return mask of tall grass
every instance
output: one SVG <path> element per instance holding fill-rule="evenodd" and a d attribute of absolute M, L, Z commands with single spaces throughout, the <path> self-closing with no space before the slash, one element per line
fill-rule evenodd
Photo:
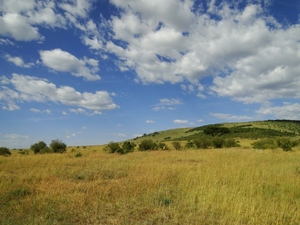
<path fill-rule="evenodd" d="M 107 154 L 99 150 L 87 150 L 80 150 L 82 157 L 75 157 L 76 153 L 69 151 L 65 154 L 35 155 L 27 155 L 13 154 L 10 158 L 0 157 L 0 224 L 141 224 L 300 224 L 300 152 L 267 151 L 256 151 L 249 149 L 194 150 L 178 151 L 136 152 L 124 155 Z"/>

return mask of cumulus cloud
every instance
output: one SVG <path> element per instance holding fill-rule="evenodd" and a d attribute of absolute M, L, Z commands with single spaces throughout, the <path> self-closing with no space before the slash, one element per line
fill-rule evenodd
<path fill-rule="evenodd" d="M 25 63 L 21 57 L 16 57 L 10 56 L 8 53 L 7 55 L 6 53 L 5 58 L 7 61 L 12 63 L 19 67 L 28 68 L 32 67 L 35 64 L 33 63 Z"/>
<path fill-rule="evenodd" d="M 54 27 L 66 28 L 68 24 L 83 30 L 88 29 L 83 25 L 78 22 L 79 18 L 83 19 L 87 17 L 88 13 L 92 7 L 92 1 L 81 0 L 57 2 L 52 0 L 43 1 L 29 0 L 24 1 L 14 0 L 7 1 L 0 1 L 0 35 L 12 38 L 18 41 L 42 41 L 44 38 L 39 32 L 38 26 L 56 28 Z"/>
<path fill-rule="evenodd" d="M 27 18 L 19 14 L 13 13 L 7 13 L 0 17 L 0 35 L 11 37 L 18 41 L 23 41 L 40 40 L 44 38 L 39 34 L 38 28 L 34 27 L 30 25 Z"/>
<path fill-rule="evenodd" d="M 35 113 L 42 113 L 51 114 L 51 110 L 47 109 L 45 110 L 41 110 L 34 108 L 32 108 L 29 110 Z"/>
<path fill-rule="evenodd" d="M 156 122 L 152 120 L 146 120 L 146 123 L 150 124 L 154 124 Z"/>
<path fill-rule="evenodd" d="M 158 104 L 156 104 L 156 105 L 153 109 L 154 111 L 158 111 L 166 109 L 170 110 L 174 110 L 175 108 L 171 106 L 183 104 L 182 103 L 180 99 L 176 99 L 172 98 L 171 99 L 165 98 L 162 99 L 161 98 Z"/>
<path fill-rule="evenodd" d="M 43 64 L 52 69 L 56 71 L 63 72 L 67 72 L 77 77 L 83 77 L 87 80 L 91 81 L 100 79 L 100 75 L 94 74 L 99 71 L 98 65 L 98 61 L 94 59 L 89 59 L 85 58 L 82 60 L 67 52 L 60 49 L 55 49 L 53 50 L 40 51 L 40 56 L 43 63 Z"/>
<path fill-rule="evenodd" d="M 31 102 L 29 101 L 44 102 L 51 102 L 60 103 L 64 105 L 71 106 L 75 106 L 82 109 L 94 114 L 100 114 L 104 110 L 112 110 L 118 108 L 118 107 L 113 101 L 110 94 L 105 91 L 96 91 L 95 93 L 85 92 L 82 93 L 77 91 L 72 87 L 68 86 L 64 86 L 58 87 L 54 84 L 45 79 L 41 79 L 36 77 L 21 75 L 14 73 L 11 79 L 8 79 L 10 83 L 14 88 L 14 90 L 7 87 L 3 85 L 2 90 L 0 96 L 0 100 L 1 100 L 7 103 L 2 109 L 12 110 L 20 108 L 15 103 L 24 101 Z M 2 78 L 7 84 L 7 79 Z M 79 113 L 81 111 L 77 109 Z"/>
<path fill-rule="evenodd" d="M 274 117 L 278 119 L 286 119 L 299 120 L 300 118 L 300 104 L 298 103 L 291 103 L 287 102 L 283 104 L 285 105 L 279 106 L 265 105 L 260 108 L 260 109 L 255 112 L 258 114 L 264 116 L 270 116 Z"/>
<path fill-rule="evenodd" d="M 177 119 L 173 121 L 173 123 L 178 124 L 187 124 L 190 122 L 187 120 L 183 120 Z"/>
<path fill-rule="evenodd" d="M 264 102 L 276 98 L 300 98 L 298 89 L 300 82 L 299 72 L 300 68 L 299 62 L 300 58 L 299 52 L 300 46 L 299 38 L 300 28 L 299 24 L 293 24 L 283 25 L 267 12 L 271 1 L 261 1 L 254 3 L 249 2 L 243 6 L 238 2 L 226 1 L 207 1 L 207 6 L 201 7 L 192 1 L 175 1 L 171 0 L 142 2 L 137 0 L 124 1 L 118 0 L 114 0 L 110 2 L 120 9 L 120 15 L 111 17 L 106 23 L 112 34 L 107 40 L 101 43 L 105 50 L 117 56 L 119 60 L 116 64 L 121 71 L 130 70 L 135 70 L 138 81 L 145 83 L 181 83 L 187 81 L 191 82 L 180 87 L 187 93 L 197 93 L 197 97 L 206 98 L 203 93 L 206 89 L 202 86 L 197 87 L 202 78 L 213 75 L 213 84 L 207 88 L 208 93 L 215 94 L 245 103 Z"/>
<path fill-rule="evenodd" d="M 247 116 L 234 115 L 221 113 L 210 113 L 210 115 L 219 119 L 227 120 L 232 121 L 239 121 L 250 120 L 254 118 Z"/>

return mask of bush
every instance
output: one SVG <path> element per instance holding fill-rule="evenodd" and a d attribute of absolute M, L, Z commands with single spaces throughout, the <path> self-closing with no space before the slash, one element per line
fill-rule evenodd
<path fill-rule="evenodd" d="M 64 144 L 61 140 L 55 139 L 57 140 L 52 140 L 51 144 L 50 145 L 51 150 L 55 153 L 65 153 L 66 151 L 66 147 L 67 147 L 65 143 Z"/>
<path fill-rule="evenodd" d="M 277 148 L 277 145 L 274 139 L 261 139 L 263 140 L 254 141 L 256 142 L 252 143 L 253 148 L 256 149 L 273 149 Z"/>
<path fill-rule="evenodd" d="M 152 140 L 146 139 L 147 140 L 143 140 L 139 145 L 139 150 L 142 151 L 152 150 L 156 150 L 158 149 L 158 145 L 154 142 Z"/>
<path fill-rule="evenodd" d="M 119 145 L 119 143 L 114 142 L 110 141 L 112 142 L 108 142 L 110 143 L 107 145 L 105 150 L 109 153 L 122 153 L 123 151 Z"/>
<path fill-rule="evenodd" d="M 35 154 L 39 153 L 43 150 L 48 148 L 45 142 L 41 141 L 32 145 L 31 146 L 30 148 L 34 153 Z"/>
<path fill-rule="evenodd" d="M 11 154 L 11 153 L 8 148 L 4 147 L 0 147 L 0 155 L 6 156 L 10 156 Z"/>
<path fill-rule="evenodd" d="M 232 138 L 228 138 L 230 139 L 227 139 L 225 143 L 225 147 L 229 147 L 227 148 L 234 147 L 238 147 L 239 145 L 236 141 L 236 140 Z"/>
<path fill-rule="evenodd" d="M 81 154 L 83 153 L 79 152 L 74 156 L 77 157 L 81 157 L 83 155 Z"/>
<path fill-rule="evenodd" d="M 42 149 L 42 151 L 41 149 L 39 153 L 41 154 L 52 153 L 53 153 L 53 150 L 48 147 L 45 148 Z"/>
<path fill-rule="evenodd" d="M 194 148 L 194 143 L 190 141 L 188 141 L 185 146 L 186 149 Z"/>
<path fill-rule="evenodd" d="M 210 138 L 202 137 L 204 138 L 200 138 L 196 140 L 194 140 L 194 145 L 195 143 L 196 148 L 206 149 L 210 147 L 212 145 L 211 140 Z"/>
<path fill-rule="evenodd" d="M 282 148 L 284 152 L 285 151 L 292 151 L 292 148 L 298 145 L 298 142 L 296 141 L 294 141 L 288 138 L 278 138 L 276 141 L 278 147 Z"/>
<path fill-rule="evenodd" d="M 168 150 L 168 146 L 163 142 L 159 142 L 158 144 L 158 148 L 162 150 Z"/>
<path fill-rule="evenodd" d="M 215 148 L 221 148 L 225 145 L 225 141 L 226 142 L 224 138 L 218 137 L 216 137 L 212 139 L 212 143 Z"/>
<path fill-rule="evenodd" d="M 125 141 L 122 146 L 123 152 L 123 154 L 130 153 L 128 152 L 133 152 L 135 147 L 136 146 L 134 142 Z"/>
<path fill-rule="evenodd" d="M 181 148 L 181 143 L 177 141 L 173 142 L 172 143 L 173 147 L 177 150 L 180 150 Z"/>

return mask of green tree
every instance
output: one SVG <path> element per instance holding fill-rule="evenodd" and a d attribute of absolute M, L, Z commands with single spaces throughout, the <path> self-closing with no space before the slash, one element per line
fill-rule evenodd
<path fill-rule="evenodd" d="M 153 150 L 157 150 L 158 148 L 157 144 L 153 141 L 149 139 L 146 139 L 142 141 L 139 145 L 139 150 L 142 151 Z"/>
<path fill-rule="evenodd" d="M 11 153 L 8 148 L 4 147 L 0 147 L 0 155 L 6 156 L 10 156 L 11 154 Z"/>
<path fill-rule="evenodd" d="M 279 138 L 276 140 L 278 147 L 279 147 L 283 149 L 283 151 L 292 151 L 292 148 L 298 145 L 297 141 L 294 141 L 288 138 Z"/>
<path fill-rule="evenodd" d="M 109 154 L 110 153 L 122 153 L 123 151 L 120 146 L 119 143 L 111 141 L 111 143 L 110 141 L 108 145 L 107 143 L 106 150 Z"/>
<path fill-rule="evenodd" d="M 34 153 L 35 154 L 42 152 L 43 150 L 47 150 L 48 147 L 47 146 L 45 142 L 41 141 L 32 145 L 31 146 L 30 148 Z"/>
<path fill-rule="evenodd" d="M 136 146 L 134 142 L 125 141 L 122 146 L 122 148 L 125 154 L 126 153 L 133 152 L 135 147 Z"/>
<path fill-rule="evenodd" d="M 52 140 L 51 144 L 50 145 L 51 150 L 55 153 L 65 153 L 66 151 L 66 149 L 67 145 L 60 140 L 56 139 L 57 140 Z"/>
<path fill-rule="evenodd" d="M 201 137 L 203 138 L 200 138 L 196 140 L 193 141 L 194 145 L 195 143 L 196 148 L 201 149 L 205 149 L 209 148 L 212 144 L 211 142 L 211 138 Z"/>
<path fill-rule="evenodd" d="M 225 145 L 225 141 L 226 142 L 224 138 L 220 137 L 216 137 L 212 139 L 212 143 L 215 148 L 221 148 Z"/>
<path fill-rule="evenodd" d="M 230 132 L 229 128 L 217 126 L 215 125 L 214 125 L 206 127 L 203 131 L 205 133 L 203 134 L 210 135 L 213 137 L 217 136 L 221 136 L 222 135 Z"/>

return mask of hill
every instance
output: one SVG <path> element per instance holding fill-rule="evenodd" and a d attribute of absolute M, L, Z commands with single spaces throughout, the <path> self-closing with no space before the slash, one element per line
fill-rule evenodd
<path fill-rule="evenodd" d="M 201 137 L 207 135 L 203 132 L 208 128 L 213 127 L 224 128 L 228 128 L 229 132 L 220 135 L 225 138 L 241 138 L 252 139 L 272 137 L 297 137 L 300 133 L 300 121 L 296 120 L 267 120 L 263 121 L 241 122 L 236 122 L 206 125 L 198 127 L 190 128 L 180 128 L 161 131 L 148 134 L 144 134 L 142 137 L 138 137 L 132 140 L 141 141 L 146 139 L 150 139 L 156 142 L 163 141 L 184 141 L 193 140 Z"/>

